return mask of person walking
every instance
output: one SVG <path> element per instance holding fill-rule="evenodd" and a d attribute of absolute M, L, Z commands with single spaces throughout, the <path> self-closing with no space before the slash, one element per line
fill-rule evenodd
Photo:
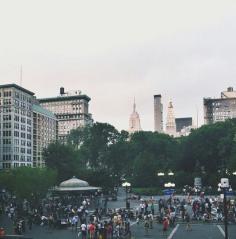
<path fill-rule="evenodd" d="M 190 222 L 190 216 L 188 212 L 186 210 L 185 215 L 186 227 L 186 231 L 188 231 L 192 230 Z"/>

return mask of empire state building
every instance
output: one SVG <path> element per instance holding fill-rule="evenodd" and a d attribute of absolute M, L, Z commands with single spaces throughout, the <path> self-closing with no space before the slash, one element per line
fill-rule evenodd
<path fill-rule="evenodd" d="M 133 111 L 131 115 L 130 114 L 129 124 L 129 128 L 128 132 L 130 133 L 134 133 L 135 132 L 143 130 L 141 128 L 141 127 L 139 115 L 136 111 L 136 107 L 135 100 L 133 106 Z"/>

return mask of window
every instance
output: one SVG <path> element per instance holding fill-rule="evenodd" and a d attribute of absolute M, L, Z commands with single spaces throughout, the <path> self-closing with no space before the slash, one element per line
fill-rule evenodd
<path fill-rule="evenodd" d="M 21 117 L 21 123 L 25 123 L 26 121 L 27 120 L 23 117 Z"/>

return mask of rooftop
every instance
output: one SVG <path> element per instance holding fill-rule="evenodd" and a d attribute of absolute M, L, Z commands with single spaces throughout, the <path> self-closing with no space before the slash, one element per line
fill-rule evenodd
<path fill-rule="evenodd" d="M 0 89 L 3 88 L 1 89 L 8 88 L 15 88 L 24 92 L 31 95 L 34 95 L 34 93 L 16 84 L 12 83 L 13 84 L 8 84 L 0 85 Z"/>
<path fill-rule="evenodd" d="M 51 118 L 56 119 L 55 115 L 50 111 L 47 110 L 39 105 L 34 104 L 33 106 L 33 110 L 35 113 L 35 111 L 47 116 Z"/>
<path fill-rule="evenodd" d="M 88 101 L 92 100 L 90 99 L 91 98 L 86 95 L 80 95 L 66 96 L 62 95 L 64 96 L 52 97 L 48 98 L 44 98 L 38 99 L 40 103 L 51 102 L 62 101 L 66 101 L 80 99 L 84 99 Z"/>

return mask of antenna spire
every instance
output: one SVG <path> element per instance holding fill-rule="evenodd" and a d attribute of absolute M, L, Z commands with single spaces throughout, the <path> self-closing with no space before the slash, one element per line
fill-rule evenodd
<path fill-rule="evenodd" d="M 136 110 L 135 96 L 134 98 L 133 111 L 134 113 Z"/>

